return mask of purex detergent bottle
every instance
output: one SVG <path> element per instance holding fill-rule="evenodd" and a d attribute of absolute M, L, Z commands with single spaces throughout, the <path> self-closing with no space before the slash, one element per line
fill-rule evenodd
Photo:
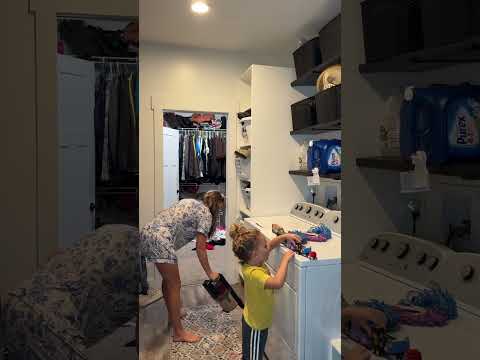
<path fill-rule="evenodd" d="M 467 84 L 457 86 L 437 85 L 426 88 L 407 88 L 405 92 L 405 99 L 402 106 L 401 113 L 400 143 L 402 157 L 407 158 L 418 151 L 424 151 L 427 155 L 427 164 L 438 165 L 453 159 L 463 159 L 479 157 L 480 153 L 479 131 L 480 127 L 480 87 Z"/>
<path fill-rule="evenodd" d="M 318 168 L 320 174 L 339 173 L 341 170 L 341 141 L 336 139 L 330 140 L 323 140 L 311 141 L 309 145 L 307 160 L 308 166 L 308 170 L 313 170 L 314 168 Z"/>

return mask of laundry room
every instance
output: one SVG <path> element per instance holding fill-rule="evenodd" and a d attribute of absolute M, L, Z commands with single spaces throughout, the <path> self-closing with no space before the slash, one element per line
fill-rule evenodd
<path fill-rule="evenodd" d="M 371 337 L 362 339 L 351 328 L 342 339 L 342 356 L 355 344 L 359 342 L 381 358 L 441 359 L 453 357 L 478 358 L 478 349 L 459 349 L 452 343 L 473 342 L 476 335 L 472 329 L 479 325 L 478 277 L 480 236 L 478 224 L 480 200 L 479 148 L 478 143 L 479 120 L 478 53 L 477 2 L 421 1 L 403 2 L 366 0 L 362 1 L 344 1 L 342 7 L 343 83 L 348 84 L 342 92 L 344 157 L 343 209 L 342 293 L 345 304 L 359 304 L 388 313 L 387 336 L 391 336 L 379 349 L 371 341 Z M 441 303 L 449 306 L 432 309 L 427 303 Z M 439 322 L 429 320 L 440 313 Z M 404 308 L 395 308 L 395 304 L 402 304 Z"/>
<path fill-rule="evenodd" d="M 140 194 L 139 225 L 142 256 L 147 269 L 148 288 L 140 298 L 139 324 L 140 328 L 139 350 L 141 359 L 197 359 L 202 357 L 239 360 L 245 352 L 253 351 L 255 359 L 313 359 L 330 356 L 331 340 L 340 338 L 341 191 L 342 126 L 341 121 L 341 2 L 336 0 L 304 1 L 301 7 L 290 1 L 232 2 L 216 1 L 140 1 Z M 251 289 L 246 248 L 257 246 L 257 241 L 265 243 L 271 254 L 257 264 L 273 283 L 260 294 L 276 300 L 265 310 L 269 316 L 260 323 L 246 317 L 246 309 L 253 306 L 256 293 Z M 228 289 L 228 300 L 218 295 L 219 288 Z M 258 333 L 259 341 L 251 344 L 245 339 Z M 322 307 L 313 305 L 321 298 Z"/>

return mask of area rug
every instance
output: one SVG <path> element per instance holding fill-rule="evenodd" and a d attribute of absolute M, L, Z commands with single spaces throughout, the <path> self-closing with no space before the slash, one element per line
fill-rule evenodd
<path fill-rule="evenodd" d="M 193 344 L 183 343 L 172 343 L 170 354 L 170 360 L 240 360 L 242 351 L 241 347 L 241 310 L 238 308 L 230 313 L 224 313 L 218 305 L 205 305 L 187 309 L 187 314 L 183 321 L 184 327 L 202 336 L 202 341 Z"/>

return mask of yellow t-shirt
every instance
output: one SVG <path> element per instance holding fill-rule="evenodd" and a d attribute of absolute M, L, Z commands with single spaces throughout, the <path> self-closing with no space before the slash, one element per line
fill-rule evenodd
<path fill-rule="evenodd" d="M 242 267 L 242 272 L 244 281 L 245 295 L 245 305 L 243 313 L 246 323 L 252 328 L 258 330 L 262 330 L 270 327 L 272 323 L 273 311 L 273 290 L 264 288 L 265 282 L 271 276 L 265 265 L 260 267 L 244 264 Z"/>

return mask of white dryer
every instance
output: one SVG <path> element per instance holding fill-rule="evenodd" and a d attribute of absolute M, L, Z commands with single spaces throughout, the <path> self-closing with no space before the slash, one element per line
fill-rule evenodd
<path fill-rule="evenodd" d="M 363 250 L 360 259 L 356 264 L 342 265 L 342 292 L 347 301 L 377 299 L 393 304 L 404 298 L 409 290 L 424 289 L 434 281 L 443 289 L 447 289 L 457 301 L 459 317 L 444 327 L 430 328 L 402 326 L 395 336 L 400 338 L 409 337 L 411 347 L 416 348 L 421 352 L 423 359 L 480 359 L 480 348 L 477 343 L 480 331 L 480 254 L 457 253 L 445 247 L 426 240 L 395 233 L 384 233 L 372 238 Z M 334 353 L 338 351 L 338 346 L 333 346 Z"/>
<path fill-rule="evenodd" d="M 286 282 L 283 288 L 275 291 L 275 306 L 274 321 L 269 333 L 266 354 L 273 360 L 308 360 L 329 359 L 331 339 L 340 338 L 341 246 L 341 212 L 328 210 L 320 206 L 307 203 L 296 203 L 288 215 L 282 216 L 261 217 L 247 218 L 246 222 L 263 233 L 268 239 L 272 239 L 276 236 L 272 231 L 272 224 L 277 224 L 283 227 L 285 231 L 296 230 L 306 231 L 313 226 L 324 224 L 329 227 L 332 232 L 332 239 L 322 243 L 308 243 L 317 254 L 317 260 L 310 260 L 300 255 L 296 255 L 293 263 L 289 265 Z M 286 248 L 282 246 L 270 254 L 267 264 L 273 276 L 278 269 L 279 264 Z"/>

